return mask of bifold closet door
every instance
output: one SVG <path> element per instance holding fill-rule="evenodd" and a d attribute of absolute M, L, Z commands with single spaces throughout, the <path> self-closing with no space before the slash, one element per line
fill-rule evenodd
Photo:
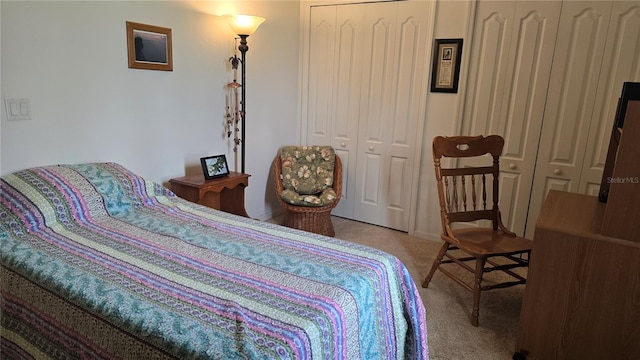
<path fill-rule="evenodd" d="M 311 8 L 310 25 L 307 106 L 307 145 L 330 144 L 335 148 L 343 163 L 343 192 L 341 201 L 332 214 L 353 219 L 355 183 L 353 179 L 356 169 L 356 158 L 358 122 L 360 109 L 360 85 L 362 73 L 363 31 L 364 12 L 359 5 L 344 5 L 342 6 L 320 6 Z"/>
<path fill-rule="evenodd" d="M 477 7 L 466 101 L 463 116 L 462 134 L 500 134 L 506 139 L 501 165 L 501 208 L 504 222 L 516 232 L 532 239 L 536 221 L 547 192 L 552 189 L 596 195 L 599 186 L 613 117 L 623 81 L 640 81 L 640 3 L 632 1 L 489 1 L 479 0 Z"/>
<path fill-rule="evenodd" d="M 582 172 L 578 187 L 582 193 L 597 196 L 604 168 L 611 131 L 617 109 L 618 100 L 621 94 L 623 82 L 640 82 L 640 1 L 617 1 L 612 3 L 612 11 L 603 54 L 603 58 L 594 107 L 591 118 L 591 124 L 587 143 L 596 145 L 588 150 L 582 168 Z"/>
<path fill-rule="evenodd" d="M 381 3 L 377 11 L 366 14 L 363 70 L 360 107 L 354 213 L 354 219 L 404 231 L 408 230 L 410 213 L 413 207 L 412 192 L 414 173 L 417 169 L 416 153 L 422 141 L 421 126 L 424 119 L 424 108 L 429 65 L 426 59 L 432 43 L 426 38 L 428 17 L 424 2 Z"/>
<path fill-rule="evenodd" d="M 462 135 L 482 135 L 497 134 L 504 137 L 505 145 L 501 162 L 501 184 L 500 205 L 503 222 L 521 236 L 524 232 L 540 131 L 543 120 L 544 110 L 561 6 L 561 2 L 511 1 L 481 1 L 477 3 L 473 39 L 468 50 L 471 51 L 468 86 L 462 125 Z M 472 164 L 468 161 L 461 161 L 460 165 Z"/>
<path fill-rule="evenodd" d="M 406 1 L 316 7 L 311 8 L 307 124 L 307 140 L 308 144 L 331 143 L 345 164 L 344 169 L 344 196 L 333 214 L 408 232 L 414 196 L 418 161 L 427 91 L 430 45 L 428 23 L 432 9 L 430 2 Z"/>
<path fill-rule="evenodd" d="M 527 235 L 532 236 L 536 221 L 544 200 L 550 189 L 581 193 L 596 196 L 599 188 L 618 98 L 624 81 L 640 81 L 640 3 L 631 1 L 564 1 L 543 125 L 527 223 Z"/>

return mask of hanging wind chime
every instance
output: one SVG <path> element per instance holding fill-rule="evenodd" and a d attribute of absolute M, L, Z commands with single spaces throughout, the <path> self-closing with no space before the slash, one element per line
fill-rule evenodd
<path fill-rule="evenodd" d="M 242 85 L 237 82 L 237 73 L 238 67 L 241 61 L 237 56 L 237 42 L 238 38 L 234 38 L 234 57 L 229 58 L 233 71 L 233 81 L 227 85 L 229 91 L 229 95 L 230 100 L 227 109 L 226 120 L 227 118 L 227 136 L 229 139 L 233 133 L 234 137 L 234 145 L 233 149 L 234 153 L 234 171 L 238 172 L 238 146 L 243 139 L 239 139 L 239 123 L 243 114 L 241 114 L 240 105 L 240 101 L 238 90 Z"/>

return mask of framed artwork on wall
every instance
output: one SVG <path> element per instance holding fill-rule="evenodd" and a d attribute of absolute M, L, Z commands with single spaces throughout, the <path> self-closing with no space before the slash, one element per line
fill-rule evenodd
<path fill-rule="evenodd" d="M 225 154 L 218 155 L 200 158 L 200 160 L 204 176 L 207 180 L 216 178 L 228 175 L 229 171 Z"/>
<path fill-rule="evenodd" d="M 440 92 L 457 93 L 458 87 L 462 51 L 463 39 L 436 39 L 434 44 L 431 80 L 431 92 Z"/>
<path fill-rule="evenodd" d="M 171 29 L 167 28 L 126 21 L 128 57 L 128 68 L 173 71 L 172 52 L 172 36 Z"/>

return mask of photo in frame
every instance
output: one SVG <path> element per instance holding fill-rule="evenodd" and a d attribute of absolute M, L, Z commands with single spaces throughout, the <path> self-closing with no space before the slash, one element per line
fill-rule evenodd
<path fill-rule="evenodd" d="M 227 163 L 225 154 L 220 155 L 211 156 L 207 157 L 203 157 L 200 159 L 203 172 L 204 176 L 207 180 L 229 175 L 229 169 Z"/>
<path fill-rule="evenodd" d="M 457 93 L 459 79 L 462 51 L 463 39 L 436 39 L 434 44 L 432 72 L 431 77 L 431 92 L 440 92 Z"/>
<path fill-rule="evenodd" d="M 172 33 L 171 29 L 162 27 L 126 21 L 128 59 L 128 68 L 173 71 L 172 52 Z"/>

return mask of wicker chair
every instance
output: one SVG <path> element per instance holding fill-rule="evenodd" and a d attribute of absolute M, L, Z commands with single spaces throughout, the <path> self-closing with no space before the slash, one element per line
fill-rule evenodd
<path fill-rule="evenodd" d="M 342 164 L 340 158 L 335 154 L 334 149 L 329 146 L 285 146 L 280 149 L 273 162 L 275 190 L 278 200 L 286 211 L 285 218 L 282 225 L 289 227 L 327 236 L 335 237 L 335 231 L 331 219 L 331 211 L 339 203 L 342 187 Z M 282 178 L 288 175 L 283 175 L 283 162 L 285 162 L 285 173 L 291 170 L 291 156 L 285 157 L 284 153 L 294 151 L 308 153 L 313 150 L 312 157 L 324 150 L 327 162 L 319 166 L 317 158 L 314 164 L 308 164 L 310 171 L 307 175 L 313 178 L 316 174 L 316 169 L 322 165 L 323 169 L 318 171 L 329 171 L 333 173 L 332 178 L 320 179 L 317 191 L 308 189 L 300 194 L 293 192 L 290 182 Z M 297 167 L 305 161 L 304 156 L 293 160 Z M 299 197 L 299 201 L 290 196 Z M 306 178 L 306 180 L 316 181 L 314 179 Z"/>

